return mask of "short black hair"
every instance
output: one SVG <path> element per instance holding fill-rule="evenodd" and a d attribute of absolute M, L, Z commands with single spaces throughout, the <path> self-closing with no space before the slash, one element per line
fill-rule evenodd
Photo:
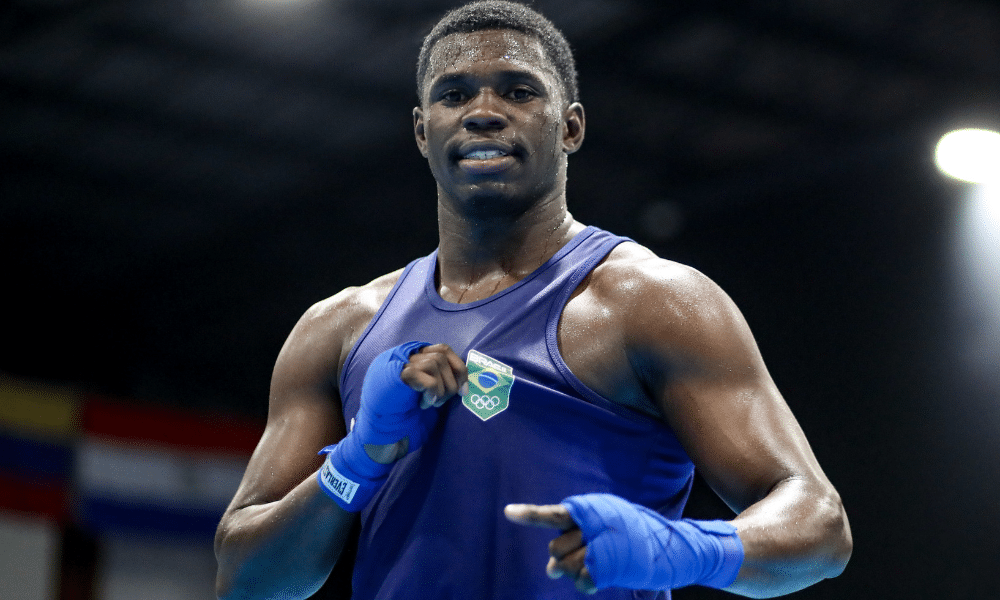
<path fill-rule="evenodd" d="M 417 66 L 417 93 L 422 102 L 424 81 L 427 74 L 431 52 L 438 41 L 447 36 L 456 33 L 468 33 L 489 29 L 514 30 L 538 39 L 561 80 L 567 102 L 579 101 L 578 78 L 572 51 L 564 35 L 547 18 L 524 4 L 503 0 L 481 0 L 468 3 L 445 14 L 424 39 L 419 55 Z"/>

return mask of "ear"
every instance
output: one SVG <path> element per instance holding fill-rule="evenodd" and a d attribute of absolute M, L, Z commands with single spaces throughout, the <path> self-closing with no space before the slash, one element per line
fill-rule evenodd
<path fill-rule="evenodd" d="M 585 131 L 585 114 L 583 106 L 578 102 L 574 102 L 568 106 L 564 112 L 563 131 L 563 151 L 567 154 L 571 154 L 575 152 L 579 149 L 583 142 Z"/>
<path fill-rule="evenodd" d="M 424 127 L 424 121 L 422 109 L 418 107 L 413 108 L 414 130 L 415 138 L 419 151 L 423 157 L 427 158 L 427 144 Z"/>

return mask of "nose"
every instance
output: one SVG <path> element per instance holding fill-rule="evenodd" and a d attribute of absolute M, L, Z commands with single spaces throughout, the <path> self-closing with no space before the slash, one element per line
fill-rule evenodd
<path fill-rule="evenodd" d="M 509 123 L 508 119 L 503 109 L 503 99 L 492 90 L 488 89 L 482 91 L 469 103 L 467 112 L 463 119 L 463 126 L 469 130 L 501 130 L 507 127 Z"/>

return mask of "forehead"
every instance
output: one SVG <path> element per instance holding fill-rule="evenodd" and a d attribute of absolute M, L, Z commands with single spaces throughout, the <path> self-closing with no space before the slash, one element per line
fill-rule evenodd
<path fill-rule="evenodd" d="M 494 68 L 500 70 L 521 70 L 557 79 L 557 75 L 538 38 L 513 30 L 483 30 L 467 33 L 456 33 L 448 35 L 437 42 L 430 55 L 425 83 L 429 83 L 442 76 L 489 69 Z"/>

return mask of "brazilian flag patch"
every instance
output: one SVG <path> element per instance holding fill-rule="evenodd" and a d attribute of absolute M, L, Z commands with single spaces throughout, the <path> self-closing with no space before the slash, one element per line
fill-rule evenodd
<path fill-rule="evenodd" d="M 469 390 L 462 398 L 463 405 L 482 420 L 485 421 L 504 411 L 509 405 L 511 387 L 515 379 L 512 368 L 486 355 L 471 349 L 468 354 L 467 362 Z"/>

